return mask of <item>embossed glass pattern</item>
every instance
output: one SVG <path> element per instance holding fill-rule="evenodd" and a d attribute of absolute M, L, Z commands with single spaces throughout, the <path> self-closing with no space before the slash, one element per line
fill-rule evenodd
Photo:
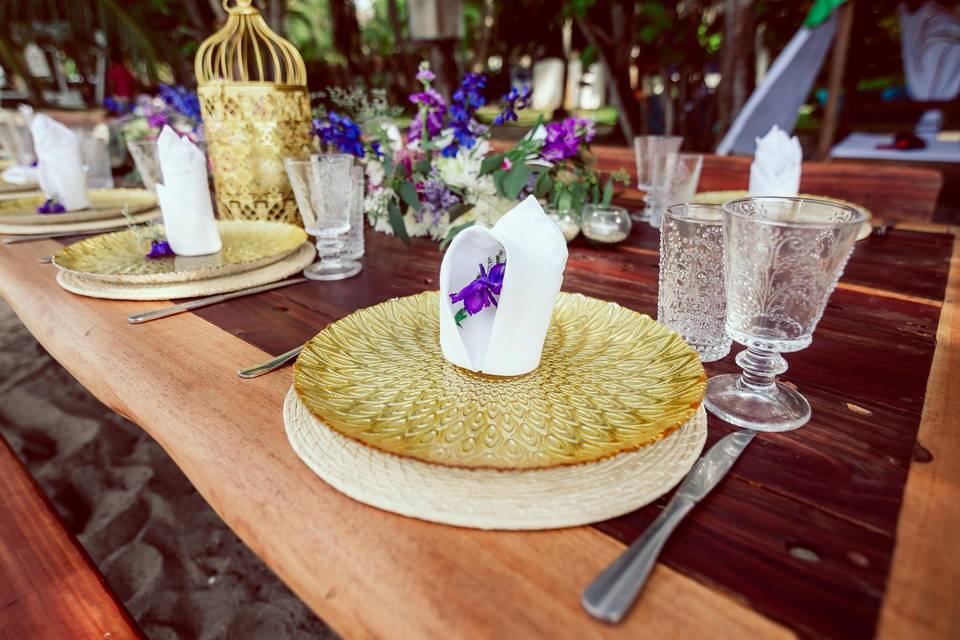
<path fill-rule="evenodd" d="M 653 199 L 649 222 L 654 228 L 660 228 L 665 208 L 671 204 L 693 202 L 702 168 L 702 155 L 679 153 L 672 152 L 667 154 L 665 162 L 657 166 L 654 175 L 655 188 L 651 193 Z"/>
<path fill-rule="evenodd" d="M 723 267 L 723 229 L 720 205 L 688 204 L 677 204 L 667 208 L 661 230 L 658 306 L 658 321 L 679 333 L 700 354 L 702 362 L 710 362 L 724 357 L 730 351 L 731 341 L 724 330 L 726 304 Z"/>
<path fill-rule="evenodd" d="M 364 227 L 364 191 L 365 179 L 363 167 L 358 165 L 352 168 L 352 183 L 354 191 L 350 219 L 350 228 L 347 232 L 344 240 L 343 257 L 353 260 L 357 260 L 363 257 L 365 250 Z"/>
<path fill-rule="evenodd" d="M 810 418 L 810 405 L 798 392 L 776 381 L 776 376 L 786 371 L 787 365 L 780 353 L 800 350 L 808 346 L 828 300 L 842 272 L 866 215 L 857 209 L 834 203 L 812 199 L 763 197 L 734 200 L 723 205 L 725 240 L 725 277 L 727 305 L 726 330 L 732 339 L 749 347 L 736 357 L 743 374 L 713 377 L 709 383 L 706 403 L 709 410 L 730 423 L 765 431 L 781 431 L 803 426 Z"/>
<path fill-rule="evenodd" d="M 127 141 L 127 146 L 141 180 L 146 188 L 155 192 L 157 183 L 162 183 L 162 176 L 156 140 L 145 140 Z"/>
<path fill-rule="evenodd" d="M 657 442 L 689 420 L 702 401 L 706 378 L 696 354 L 678 335 L 643 315 L 615 304 L 576 294 L 559 293 L 538 369 L 516 378 L 490 376 L 462 369 L 445 360 L 439 348 L 438 291 L 392 300 L 358 311 L 326 327 L 306 345 L 294 367 L 294 388 L 309 410 L 333 430 L 382 451 L 449 466 L 519 469 L 542 468 L 597 460 Z"/>

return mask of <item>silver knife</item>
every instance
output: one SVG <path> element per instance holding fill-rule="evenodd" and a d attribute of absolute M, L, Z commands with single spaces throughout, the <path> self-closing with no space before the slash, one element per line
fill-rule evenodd
<path fill-rule="evenodd" d="M 697 461 L 663 511 L 635 542 L 587 587 L 581 596 L 581 604 L 590 615 L 603 621 L 617 623 L 626 615 L 646 581 L 662 548 L 678 523 L 691 511 L 693 507 L 713 489 L 726 474 L 752 439 L 756 432 L 744 429 L 725 436 Z"/>
<path fill-rule="evenodd" d="M 128 316 L 128 323 L 133 324 L 138 324 L 174 315 L 198 308 L 220 303 L 228 300 L 301 283 L 309 281 L 304 277 L 271 283 L 228 293 L 220 294 L 174 305 L 156 310 Z"/>

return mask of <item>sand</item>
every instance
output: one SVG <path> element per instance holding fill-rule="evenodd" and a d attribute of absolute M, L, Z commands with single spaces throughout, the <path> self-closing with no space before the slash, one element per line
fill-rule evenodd
<path fill-rule="evenodd" d="M 337 637 L 222 522 L 157 443 L 134 424 L 117 415 L 94 398 L 42 349 L 4 302 L 0 301 L 0 431 L 55 505 L 68 529 L 78 538 L 113 589 L 149 638 L 247 639 L 326 638 Z"/>

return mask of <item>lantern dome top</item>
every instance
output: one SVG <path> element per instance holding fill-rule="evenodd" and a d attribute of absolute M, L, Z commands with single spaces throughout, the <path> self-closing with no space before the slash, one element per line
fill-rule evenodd
<path fill-rule="evenodd" d="M 220 81 L 231 82 L 283 84 L 288 85 L 306 85 L 306 70 L 302 57 L 293 45 L 270 29 L 251 0 L 222 0 L 228 15 L 225 25 L 201 44 L 195 58 L 195 73 L 199 85 Z"/>

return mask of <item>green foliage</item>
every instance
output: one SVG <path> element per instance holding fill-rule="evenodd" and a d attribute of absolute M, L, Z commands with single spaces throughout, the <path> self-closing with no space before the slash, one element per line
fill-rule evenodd
<path fill-rule="evenodd" d="M 391 200 L 388 204 L 388 221 L 395 235 L 401 239 L 405 244 L 410 245 L 411 241 L 407 231 L 404 219 L 396 200 Z"/>

